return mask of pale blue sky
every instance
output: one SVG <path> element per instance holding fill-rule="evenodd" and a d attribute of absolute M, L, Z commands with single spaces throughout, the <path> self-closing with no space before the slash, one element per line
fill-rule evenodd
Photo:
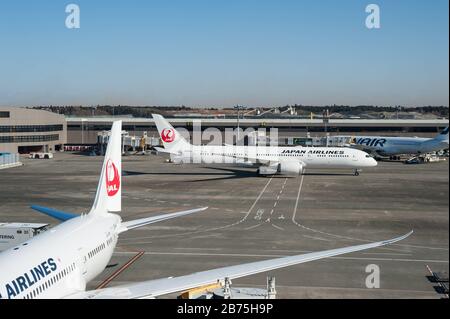
<path fill-rule="evenodd" d="M 293 104 L 358 104 L 418 106 L 423 105 L 448 105 L 449 65 L 448 0 L 405 0 L 365 1 L 307 0 L 303 1 L 225 0 L 156 1 L 120 0 L 41 1 L 9 0 L 0 3 L 0 105 L 24 105 L 113 104 L 214 106 L 231 106 L 238 103 L 250 106 L 263 106 Z M 381 7 L 381 29 L 371 31 L 365 27 L 365 6 L 375 2 Z M 81 27 L 78 31 L 65 28 L 65 6 L 69 3 L 79 4 L 81 11 Z"/>

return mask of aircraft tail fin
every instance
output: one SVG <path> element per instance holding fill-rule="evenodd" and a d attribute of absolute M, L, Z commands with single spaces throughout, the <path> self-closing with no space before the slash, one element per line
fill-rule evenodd
<path fill-rule="evenodd" d="M 448 142 L 449 138 L 449 127 L 447 127 L 435 138 L 438 140 L 447 140 Z"/>
<path fill-rule="evenodd" d="M 178 131 L 162 116 L 158 114 L 152 114 L 154 120 L 165 149 L 171 153 L 178 152 L 188 149 L 190 145 Z"/>
<path fill-rule="evenodd" d="M 121 162 L 122 134 L 122 121 L 114 121 L 109 138 L 107 149 L 105 155 L 95 198 L 94 203 L 89 214 L 100 214 L 110 212 L 117 212 L 121 211 L 121 189 L 122 185 L 121 176 L 122 167 Z"/>

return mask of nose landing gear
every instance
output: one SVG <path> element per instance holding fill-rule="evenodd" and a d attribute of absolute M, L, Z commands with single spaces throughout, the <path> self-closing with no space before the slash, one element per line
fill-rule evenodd
<path fill-rule="evenodd" d="M 360 171 L 358 169 L 354 169 L 353 174 L 354 172 L 354 176 L 359 176 L 360 175 Z"/>

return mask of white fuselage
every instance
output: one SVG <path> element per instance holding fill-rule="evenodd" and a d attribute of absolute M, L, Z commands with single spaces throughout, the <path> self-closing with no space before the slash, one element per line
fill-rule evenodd
<path fill-rule="evenodd" d="M 86 284 L 104 270 L 111 257 L 118 239 L 118 229 L 121 223 L 120 216 L 108 213 L 101 215 L 85 215 L 71 219 L 43 233 L 20 245 L 0 253 L 0 298 L 9 299 L 60 298 L 86 289 Z"/>
<path fill-rule="evenodd" d="M 234 164 L 242 165 L 249 164 L 260 166 L 265 165 L 269 162 L 292 162 L 301 163 L 304 168 L 357 168 L 372 167 L 377 165 L 376 161 L 366 153 L 362 151 L 354 149 L 344 148 L 298 147 L 241 146 L 191 146 L 191 147 L 182 151 L 181 154 L 172 158 L 180 163 L 204 163 L 209 164 L 213 163 Z"/>
<path fill-rule="evenodd" d="M 353 139 L 353 143 L 367 151 L 376 153 L 383 156 L 387 156 L 403 154 L 423 154 L 441 150 L 449 147 L 448 140 L 433 138 L 395 137 L 385 137 L 361 136 Z"/>

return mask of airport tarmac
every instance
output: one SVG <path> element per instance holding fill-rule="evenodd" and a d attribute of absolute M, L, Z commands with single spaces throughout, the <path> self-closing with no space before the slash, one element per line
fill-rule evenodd
<path fill-rule="evenodd" d="M 401 163 L 381 162 L 377 167 L 365 170 L 357 177 L 347 170 L 307 170 L 305 175 L 294 178 L 256 176 L 255 169 L 206 165 L 177 165 L 165 162 L 164 156 L 123 156 L 123 220 L 133 219 L 169 212 L 205 206 L 210 208 L 201 213 L 151 225 L 122 234 L 110 267 L 87 287 L 92 289 L 97 287 L 139 252 L 144 252 L 108 285 L 113 286 L 124 283 L 181 275 L 214 268 L 266 259 L 348 246 L 393 238 L 414 229 L 414 234 L 398 244 L 290 267 L 233 281 L 233 287 L 265 287 L 267 275 L 276 276 L 277 298 L 440 298 L 428 276 L 427 264 L 435 271 L 449 271 L 449 162 L 418 165 L 405 165 Z M 23 159 L 24 166 L 0 171 L 0 222 L 56 222 L 28 208 L 31 203 L 77 213 L 87 212 L 93 202 L 103 158 L 57 152 L 53 160 L 37 160 Z M 380 288 L 368 289 L 366 285 L 366 266 L 376 264 L 380 270 Z"/>

